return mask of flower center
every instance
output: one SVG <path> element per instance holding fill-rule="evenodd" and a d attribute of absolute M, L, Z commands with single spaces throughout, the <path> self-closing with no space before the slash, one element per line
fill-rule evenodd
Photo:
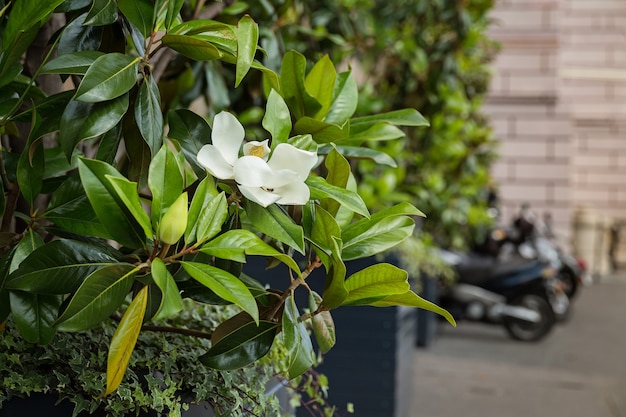
<path fill-rule="evenodd" d="M 248 155 L 255 156 L 261 158 L 262 158 L 266 155 L 265 150 L 263 146 L 252 146 L 248 151 Z"/>

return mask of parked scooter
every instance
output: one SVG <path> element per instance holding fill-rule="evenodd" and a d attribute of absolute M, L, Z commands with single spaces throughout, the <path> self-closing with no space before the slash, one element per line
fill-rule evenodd
<path fill-rule="evenodd" d="M 558 315 L 564 313 L 569 307 L 569 299 L 563 294 L 556 277 L 556 271 L 545 262 L 508 256 L 503 260 L 498 251 L 506 240 L 506 233 L 500 228 L 493 232 L 489 244 L 491 250 L 497 253 L 458 253 L 441 250 L 440 255 L 443 260 L 454 267 L 458 275 L 458 281 L 450 287 L 443 290 L 439 300 L 440 305 L 448 310 L 458 320 L 464 319 L 494 324 L 502 324 L 513 339 L 524 341 L 538 341 L 547 335 L 555 325 Z"/>

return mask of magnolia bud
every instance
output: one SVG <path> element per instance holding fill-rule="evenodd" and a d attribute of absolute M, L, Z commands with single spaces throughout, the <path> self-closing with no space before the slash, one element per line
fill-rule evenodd
<path fill-rule="evenodd" d="M 164 243 L 172 245 L 176 243 L 183 235 L 187 227 L 188 211 L 188 197 L 186 192 L 177 198 L 177 200 L 171 205 L 162 218 L 159 227 L 159 239 Z"/>

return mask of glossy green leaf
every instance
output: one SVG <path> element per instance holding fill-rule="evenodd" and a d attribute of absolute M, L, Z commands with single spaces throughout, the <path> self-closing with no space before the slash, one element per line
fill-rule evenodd
<path fill-rule="evenodd" d="M 304 242 L 304 235 L 302 227 L 295 223 L 291 217 L 287 214 L 283 208 L 277 205 L 272 205 L 265 208 L 253 202 L 246 200 L 244 204 L 247 217 L 254 227 L 267 236 L 274 238 L 299 252 L 304 255 L 305 251 Z"/>
<path fill-rule="evenodd" d="M 24 236 L 18 243 L 15 247 L 9 268 L 8 272 L 12 273 L 17 270 L 21 263 L 33 252 L 40 247 L 44 245 L 43 239 L 35 232 L 31 229 L 28 229 Z"/>
<path fill-rule="evenodd" d="M 330 311 L 326 311 L 322 310 L 315 313 L 311 319 L 313 332 L 318 346 L 322 353 L 326 353 L 336 344 L 336 331 L 333 319 Z M 311 292 L 309 296 L 309 307 L 312 312 L 316 312 L 322 301 L 321 297 L 317 293 Z"/>
<path fill-rule="evenodd" d="M 3 48 L 5 50 L 9 49 L 16 41 L 19 35 L 33 26 L 39 27 L 55 9 L 59 5 L 64 1 L 62 0 L 51 0 L 44 2 L 37 0 L 20 0 L 17 6 L 13 7 L 10 13 L 2 36 Z"/>
<path fill-rule="evenodd" d="M 325 166 L 327 170 L 326 182 L 331 185 L 338 187 L 342 189 L 347 189 L 347 185 L 351 174 L 351 168 L 349 162 L 336 150 L 332 150 L 327 156 L 325 160 Z M 331 214 L 335 216 L 339 210 L 340 204 L 336 200 L 329 198 L 321 201 L 321 205 Z"/>
<path fill-rule="evenodd" d="M 165 23 L 165 29 L 169 31 L 172 27 L 177 18 L 178 17 L 184 3 L 184 0 L 168 0 L 167 3 L 167 11 L 165 20 L 164 25 Z"/>
<path fill-rule="evenodd" d="M 215 184 L 214 179 L 207 175 L 197 186 L 189 208 L 188 217 L 188 226 L 185 232 L 185 242 L 189 243 L 197 241 L 197 229 L 200 216 L 205 216 L 211 215 L 204 209 L 218 194 Z"/>
<path fill-rule="evenodd" d="M 345 207 L 362 216 L 369 217 L 369 212 L 365 204 L 360 196 L 356 192 L 332 185 L 327 183 L 325 179 L 317 176 L 309 176 L 306 181 L 311 191 L 311 199 L 322 199 L 329 198 L 333 199 Z"/>
<path fill-rule="evenodd" d="M 112 0 L 94 0 L 83 24 L 93 26 L 101 26 L 114 23 L 118 17 L 116 1 Z"/>
<path fill-rule="evenodd" d="M 356 110 L 358 102 L 358 87 L 355 79 L 351 72 L 343 72 L 338 74 L 334 88 L 332 103 L 324 120 L 326 122 L 332 124 L 344 125 L 352 116 Z"/>
<path fill-rule="evenodd" d="M 403 137 L 406 135 L 404 131 L 397 127 L 388 123 L 380 122 L 367 127 L 364 131 L 359 128 L 367 125 L 356 126 L 358 127 L 351 126 L 352 129 L 349 138 L 347 138 L 346 143 L 352 145 L 358 145 L 364 142 L 371 141 L 384 141 L 398 139 Z"/>
<path fill-rule="evenodd" d="M 101 39 L 103 31 L 103 27 L 99 26 L 89 26 L 83 24 L 88 13 L 84 13 L 67 24 L 64 28 L 59 41 L 57 52 L 57 56 L 63 56 L 73 52 L 82 51 L 93 51 L 98 50 L 101 44 Z"/>
<path fill-rule="evenodd" d="M 152 223 L 156 229 L 162 217 L 165 212 L 183 192 L 184 184 L 184 179 L 177 162 L 176 157 L 171 149 L 165 144 L 156 154 L 150 163 L 148 177 L 148 185 L 152 195 L 152 203 L 151 208 L 152 214 Z"/>
<path fill-rule="evenodd" d="M 291 50 L 284 54 L 281 69 L 280 84 L 282 87 L 281 94 L 290 108 L 292 114 L 298 119 L 307 116 L 311 117 L 318 113 L 322 106 L 306 89 L 305 84 L 306 58 L 303 55 L 295 51 Z M 312 133 L 310 132 L 301 132 L 304 133 Z"/>
<path fill-rule="evenodd" d="M 6 282 L 8 279 L 9 274 L 13 256 L 15 252 L 14 248 L 7 251 L 0 259 L 0 323 L 4 323 L 11 312 L 10 300 L 9 291 L 5 287 Z"/>
<path fill-rule="evenodd" d="M 123 131 L 123 123 L 120 123 L 104 134 L 102 136 L 99 141 L 98 147 L 95 159 L 111 164 L 115 163 L 115 159 L 122 139 Z"/>
<path fill-rule="evenodd" d="M 132 264 L 119 263 L 102 267 L 87 276 L 70 300 L 65 309 L 60 315 L 55 323 L 58 329 L 64 331 L 79 331 L 88 329 L 96 325 L 116 311 L 122 304 L 132 287 L 136 272 L 140 269 Z"/>
<path fill-rule="evenodd" d="M 415 109 L 403 109 L 369 116 L 364 116 L 351 119 L 351 126 L 369 125 L 373 125 L 380 122 L 400 126 L 411 126 L 422 127 L 429 126 L 429 122 Z"/>
<path fill-rule="evenodd" d="M 347 260 L 360 258 L 378 253 L 390 248 L 396 245 L 412 234 L 414 227 L 414 221 L 408 216 L 423 216 L 423 213 L 409 203 L 400 203 L 400 204 L 373 214 L 370 219 L 363 219 L 350 225 L 343 230 L 342 237 L 344 244 L 344 251 L 342 256 Z"/>
<path fill-rule="evenodd" d="M 139 89 L 135 109 L 135 119 L 142 136 L 150 148 L 154 156 L 160 148 L 163 142 L 163 115 L 161 109 L 161 99 L 159 89 L 153 77 L 145 77 Z"/>
<path fill-rule="evenodd" d="M 204 242 L 212 238 L 221 232 L 228 217 L 228 203 L 224 191 L 213 198 L 200 210 L 195 227 L 195 240 L 198 242 Z M 209 177 L 208 181 L 212 181 Z"/>
<path fill-rule="evenodd" d="M 378 307 L 400 306 L 415 307 L 430 311 L 440 315 L 446 319 L 451 325 L 456 326 L 456 323 L 452 315 L 446 310 L 429 301 L 425 300 L 410 290 L 405 293 L 387 296 L 377 301 L 370 303 L 370 305 Z"/>
<path fill-rule="evenodd" d="M 88 198 L 98 218 L 110 234 L 112 238 L 130 248 L 139 248 L 145 246 L 145 234 L 142 228 L 129 211 L 124 203 L 118 196 L 107 176 L 123 178 L 112 166 L 100 161 L 85 159 L 79 159 L 79 174 Z"/>
<path fill-rule="evenodd" d="M 259 29 L 257 24 L 250 16 L 246 15 L 239 20 L 236 30 L 237 42 L 237 59 L 236 70 L 235 87 L 239 86 L 241 82 L 250 69 L 255 56 L 259 37 Z"/>
<path fill-rule="evenodd" d="M 310 337 L 305 326 L 299 319 L 300 314 L 293 298 L 290 296 L 285 300 L 282 319 L 282 332 L 284 343 L 288 350 L 288 378 L 292 379 L 303 374 L 307 370 L 312 367 L 315 361 L 315 356 Z"/>
<path fill-rule="evenodd" d="M 78 176 L 71 176 L 61 184 L 53 194 L 44 217 L 59 227 L 70 232 L 80 235 L 104 237 L 109 237 L 108 233 L 96 216 L 94 211 L 85 193 Z"/>
<path fill-rule="evenodd" d="M 167 269 L 163 261 L 159 257 L 152 260 L 151 269 L 152 277 L 162 294 L 161 301 L 159 308 L 153 319 L 154 320 L 164 319 L 172 316 L 180 312 L 183 307 L 181 295 L 172 275 Z"/>
<path fill-rule="evenodd" d="M 272 140 L 272 148 L 279 144 L 287 141 L 290 135 L 292 127 L 291 116 L 287 105 L 281 95 L 272 89 L 269 94 L 266 106 L 266 111 L 262 121 L 262 126 L 271 134 Z"/>
<path fill-rule="evenodd" d="M 35 122 L 26 144 L 26 147 L 20 156 L 17 167 L 17 180 L 22 194 L 32 208 L 34 201 L 41 191 L 43 176 L 45 165 L 45 159 L 43 145 L 43 141 L 36 139 L 36 131 L 40 122 Z"/>
<path fill-rule="evenodd" d="M 203 145 L 209 143 L 211 135 L 211 129 L 205 119 L 190 110 L 184 109 L 173 111 L 168 113 L 169 129 L 168 137 L 175 139 L 179 142 L 182 148 L 186 159 L 191 165 L 198 176 L 202 176 L 206 175 L 206 170 L 197 164 L 196 156 Z"/>
<path fill-rule="evenodd" d="M 335 249 L 335 239 L 341 239 L 341 229 L 336 220 L 330 213 L 320 206 L 315 206 L 315 214 L 311 232 L 310 235 L 310 240 L 321 250 L 317 253 L 323 261 L 325 265 L 329 265 L 331 252 Z"/>
<path fill-rule="evenodd" d="M 225 54 L 211 43 L 194 36 L 171 34 L 165 34 L 162 39 L 163 44 L 189 58 L 200 61 L 208 61 L 222 58 Z"/>
<path fill-rule="evenodd" d="M 333 63 L 326 54 L 320 60 L 316 62 L 307 75 L 305 79 L 305 89 L 320 103 L 321 107 L 317 113 L 313 117 L 314 119 L 323 120 L 327 114 L 331 106 L 337 74 Z"/>
<path fill-rule="evenodd" d="M 268 353 L 272 345 L 278 329 L 278 324 L 273 322 L 265 321 L 260 321 L 258 327 L 254 322 L 250 322 L 229 333 L 212 346 L 208 352 L 200 357 L 200 361 L 204 364 L 212 368 L 220 370 L 236 370 L 252 363 L 264 356 Z"/>
<path fill-rule="evenodd" d="M 144 286 L 136 295 L 123 316 L 112 338 L 107 360 L 107 384 L 106 389 L 103 395 L 108 395 L 115 391 L 120 385 L 126 370 L 143 324 L 148 298 L 148 286 Z"/>
<path fill-rule="evenodd" d="M 153 238 L 153 231 L 148 213 L 143 208 L 138 192 L 137 183 L 129 181 L 125 178 L 107 175 L 106 176 L 116 193 L 119 199 L 123 202 L 130 213 L 142 228 L 146 236 L 150 238 Z"/>
<path fill-rule="evenodd" d="M 410 286 L 408 282 L 408 273 L 405 271 L 393 265 L 385 263 L 380 263 L 368 267 L 351 275 L 345 282 L 346 289 L 348 290 L 348 295 L 342 304 L 345 305 L 367 305 L 380 300 L 388 296 L 403 294 L 410 290 Z"/>
<path fill-rule="evenodd" d="M 251 316 L 257 324 L 259 320 L 259 311 L 254 297 L 243 282 L 231 274 L 223 270 L 210 265 L 194 262 L 181 262 L 182 266 L 188 274 L 203 285 L 210 289 L 222 298 L 240 307 Z"/>
<path fill-rule="evenodd" d="M 139 58 L 117 53 L 108 53 L 96 59 L 87 71 L 76 92 L 75 100 L 86 102 L 98 102 L 110 100 L 118 97 L 129 91 L 136 84 L 139 61 Z"/>
<path fill-rule="evenodd" d="M 60 123 L 59 141 L 69 161 L 77 145 L 83 140 L 99 136 L 114 128 L 119 123 L 128 109 L 129 103 L 129 98 L 127 93 L 117 98 L 109 101 L 97 103 L 87 103 L 73 100 L 69 102 L 63 113 Z"/>
<path fill-rule="evenodd" d="M 44 74 L 60 74 L 83 75 L 93 63 L 96 59 L 104 55 L 101 51 L 82 51 L 74 52 L 59 56 L 47 62 L 42 68 L 41 73 Z"/>
<path fill-rule="evenodd" d="M 245 262 L 245 255 L 271 256 L 284 263 L 301 277 L 301 272 L 297 264 L 293 258 L 276 250 L 250 231 L 241 229 L 234 229 L 228 231 L 202 246 L 200 252 L 218 257 L 218 258 L 231 260 L 239 262 Z"/>
<path fill-rule="evenodd" d="M 341 126 L 314 119 L 310 117 L 306 116 L 298 119 L 294 127 L 294 131 L 298 134 L 311 134 L 317 143 L 341 142 L 349 138 L 349 123 Z"/>
<path fill-rule="evenodd" d="M 329 265 L 326 266 L 328 272 L 327 273 L 324 289 L 322 296 L 322 304 L 323 308 L 329 310 L 339 307 L 344 301 L 348 295 L 348 291 L 345 285 L 346 267 L 341 256 L 342 251 L 340 238 L 330 237 L 333 244 L 329 260 Z"/>
<path fill-rule="evenodd" d="M 161 242 L 170 245 L 176 244 L 183 236 L 187 228 L 188 222 L 188 196 L 187 192 L 183 192 L 165 212 L 158 227 L 158 237 Z"/>
<path fill-rule="evenodd" d="M 150 0 L 117 0 L 118 6 L 123 15 L 137 28 L 144 38 L 148 38 L 151 34 L 153 29 L 154 9 L 154 3 Z"/>
<path fill-rule="evenodd" d="M 61 301 L 61 297 L 56 295 L 38 294 L 20 291 L 10 291 L 9 296 L 13 319 L 17 328 L 24 339 L 29 343 L 46 344 L 52 340 L 56 332 L 52 325 L 56 317 Z"/>
<path fill-rule="evenodd" d="M 396 161 L 388 154 L 374 149 L 358 146 L 338 146 L 324 145 L 319 147 L 318 154 L 322 155 L 330 153 L 334 148 L 345 157 L 351 159 L 368 159 L 373 161 L 380 165 L 384 165 L 395 168 L 397 165 Z"/>

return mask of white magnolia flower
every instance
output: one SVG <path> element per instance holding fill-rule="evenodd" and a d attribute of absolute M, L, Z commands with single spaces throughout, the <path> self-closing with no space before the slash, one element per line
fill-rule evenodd
<path fill-rule="evenodd" d="M 286 205 L 302 205 L 308 201 L 310 194 L 309 188 L 304 182 L 317 162 L 317 153 L 305 151 L 285 143 L 279 144 L 268 159 L 270 151 L 267 140 L 261 142 L 252 141 L 243 145 L 243 157 L 238 156 L 244 137 L 244 129 L 236 118 L 230 113 L 222 112 L 215 116 L 212 134 L 212 144 L 203 146 L 197 156 L 198 163 L 207 169 L 210 174 L 219 179 L 233 179 L 237 182 L 240 192 L 248 199 L 266 207 L 274 203 Z"/>

